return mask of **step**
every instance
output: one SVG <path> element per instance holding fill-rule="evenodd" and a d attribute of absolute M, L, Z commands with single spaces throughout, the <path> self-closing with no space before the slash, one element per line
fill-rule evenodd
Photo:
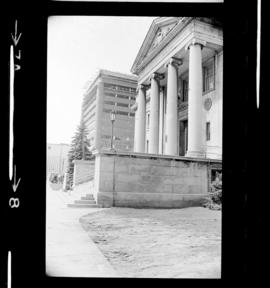
<path fill-rule="evenodd" d="M 94 197 L 92 196 L 83 196 L 82 195 L 81 200 L 94 200 Z"/>
<path fill-rule="evenodd" d="M 92 194 L 87 194 L 83 196 L 89 198 L 94 198 L 94 195 Z"/>
<path fill-rule="evenodd" d="M 96 204 L 77 204 L 73 203 L 75 204 L 68 204 L 66 205 L 70 208 L 98 208 L 100 207 Z"/>
<path fill-rule="evenodd" d="M 94 200 L 75 200 L 74 203 L 77 204 L 96 204 L 96 201 Z"/>

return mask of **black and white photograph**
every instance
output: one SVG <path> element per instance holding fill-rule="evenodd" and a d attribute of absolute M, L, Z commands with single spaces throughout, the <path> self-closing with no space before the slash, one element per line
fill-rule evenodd
<path fill-rule="evenodd" d="M 248 189 L 261 190 L 262 184 L 255 181 L 258 174 L 263 176 L 266 171 L 259 171 L 262 159 L 249 152 L 258 150 L 262 136 L 260 128 L 264 100 L 261 96 L 261 58 L 265 51 L 261 49 L 261 0 L 243 15 L 237 5 L 234 10 L 224 1 L 135 1 L 60 1 L 45 1 L 29 16 L 19 11 L 19 6 L 7 16 L 6 41 L 7 70 L 6 81 L 7 97 L 3 99 L 4 115 L 7 125 L 4 131 L 7 141 L 4 159 L 6 184 L 2 211 L 7 215 L 4 262 L 5 286 L 13 288 L 32 280 L 33 287 L 48 286 L 82 283 L 89 283 L 93 278 L 102 280 L 141 279 L 206 279 L 229 280 L 230 275 L 240 278 L 247 274 L 248 251 L 248 212 L 247 199 Z M 259 212 L 254 214 L 251 228 L 259 234 L 263 217 L 258 198 L 253 202 Z M 251 236 L 251 244 L 255 243 L 255 236 Z"/>
<path fill-rule="evenodd" d="M 221 19 L 201 17 L 171 17 L 53 16 L 48 19 L 47 167 L 47 183 L 46 270 L 48 275 L 74 277 L 195 278 L 221 278 L 221 209 L 222 187 L 222 114 L 223 82 L 223 27 Z"/>

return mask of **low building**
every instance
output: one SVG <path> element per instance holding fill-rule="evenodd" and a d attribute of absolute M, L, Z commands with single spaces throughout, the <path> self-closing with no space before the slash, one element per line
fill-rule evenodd
<path fill-rule="evenodd" d="M 57 144 L 47 143 L 47 177 L 49 177 L 51 173 L 56 173 L 63 176 L 67 169 L 68 161 L 68 154 L 70 147 L 68 144 L 64 144 L 64 143 Z"/>
<path fill-rule="evenodd" d="M 83 96 L 82 111 L 82 119 L 88 130 L 88 135 L 90 142 L 90 150 L 93 151 L 97 150 L 110 149 L 112 139 L 113 141 L 113 148 L 117 151 L 133 151 L 134 133 L 134 124 L 135 114 L 131 108 L 134 104 L 136 99 L 137 77 L 136 76 L 105 70 L 99 70 L 93 81 L 90 82 Z M 115 111 L 115 119 L 112 132 L 111 112 Z"/>

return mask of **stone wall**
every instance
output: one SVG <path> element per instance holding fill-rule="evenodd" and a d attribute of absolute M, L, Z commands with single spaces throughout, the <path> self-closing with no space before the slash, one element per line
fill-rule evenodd
<path fill-rule="evenodd" d="M 202 201 L 208 193 L 208 176 L 211 165 L 217 165 L 221 167 L 221 161 L 207 159 L 197 160 L 192 158 L 161 156 L 147 154 L 131 153 L 128 154 L 120 153 L 103 152 L 96 154 L 95 177 L 95 197 L 98 204 L 102 207 L 120 206 L 127 207 L 148 207 L 171 208 L 194 206 L 201 205 Z"/>
<path fill-rule="evenodd" d="M 84 183 L 93 179 L 94 178 L 94 174 L 95 160 L 85 161 L 87 160 L 74 160 L 74 165 L 73 186 Z"/>

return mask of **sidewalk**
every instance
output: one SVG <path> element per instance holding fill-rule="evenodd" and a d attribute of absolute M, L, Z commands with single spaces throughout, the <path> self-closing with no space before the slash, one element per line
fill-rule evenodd
<path fill-rule="evenodd" d="M 77 197 L 74 192 L 72 196 L 65 192 L 52 190 L 50 186 L 47 184 L 46 207 L 46 272 L 48 276 L 69 277 L 119 277 L 107 260 L 97 247 L 88 236 L 79 223 L 79 218 L 84 215 L 93 212 L 105 210 L 107 208 L 67 208 L 67 204 Z M 80 195 L 82 194 L 82 191 L 78 191 Z"/>

